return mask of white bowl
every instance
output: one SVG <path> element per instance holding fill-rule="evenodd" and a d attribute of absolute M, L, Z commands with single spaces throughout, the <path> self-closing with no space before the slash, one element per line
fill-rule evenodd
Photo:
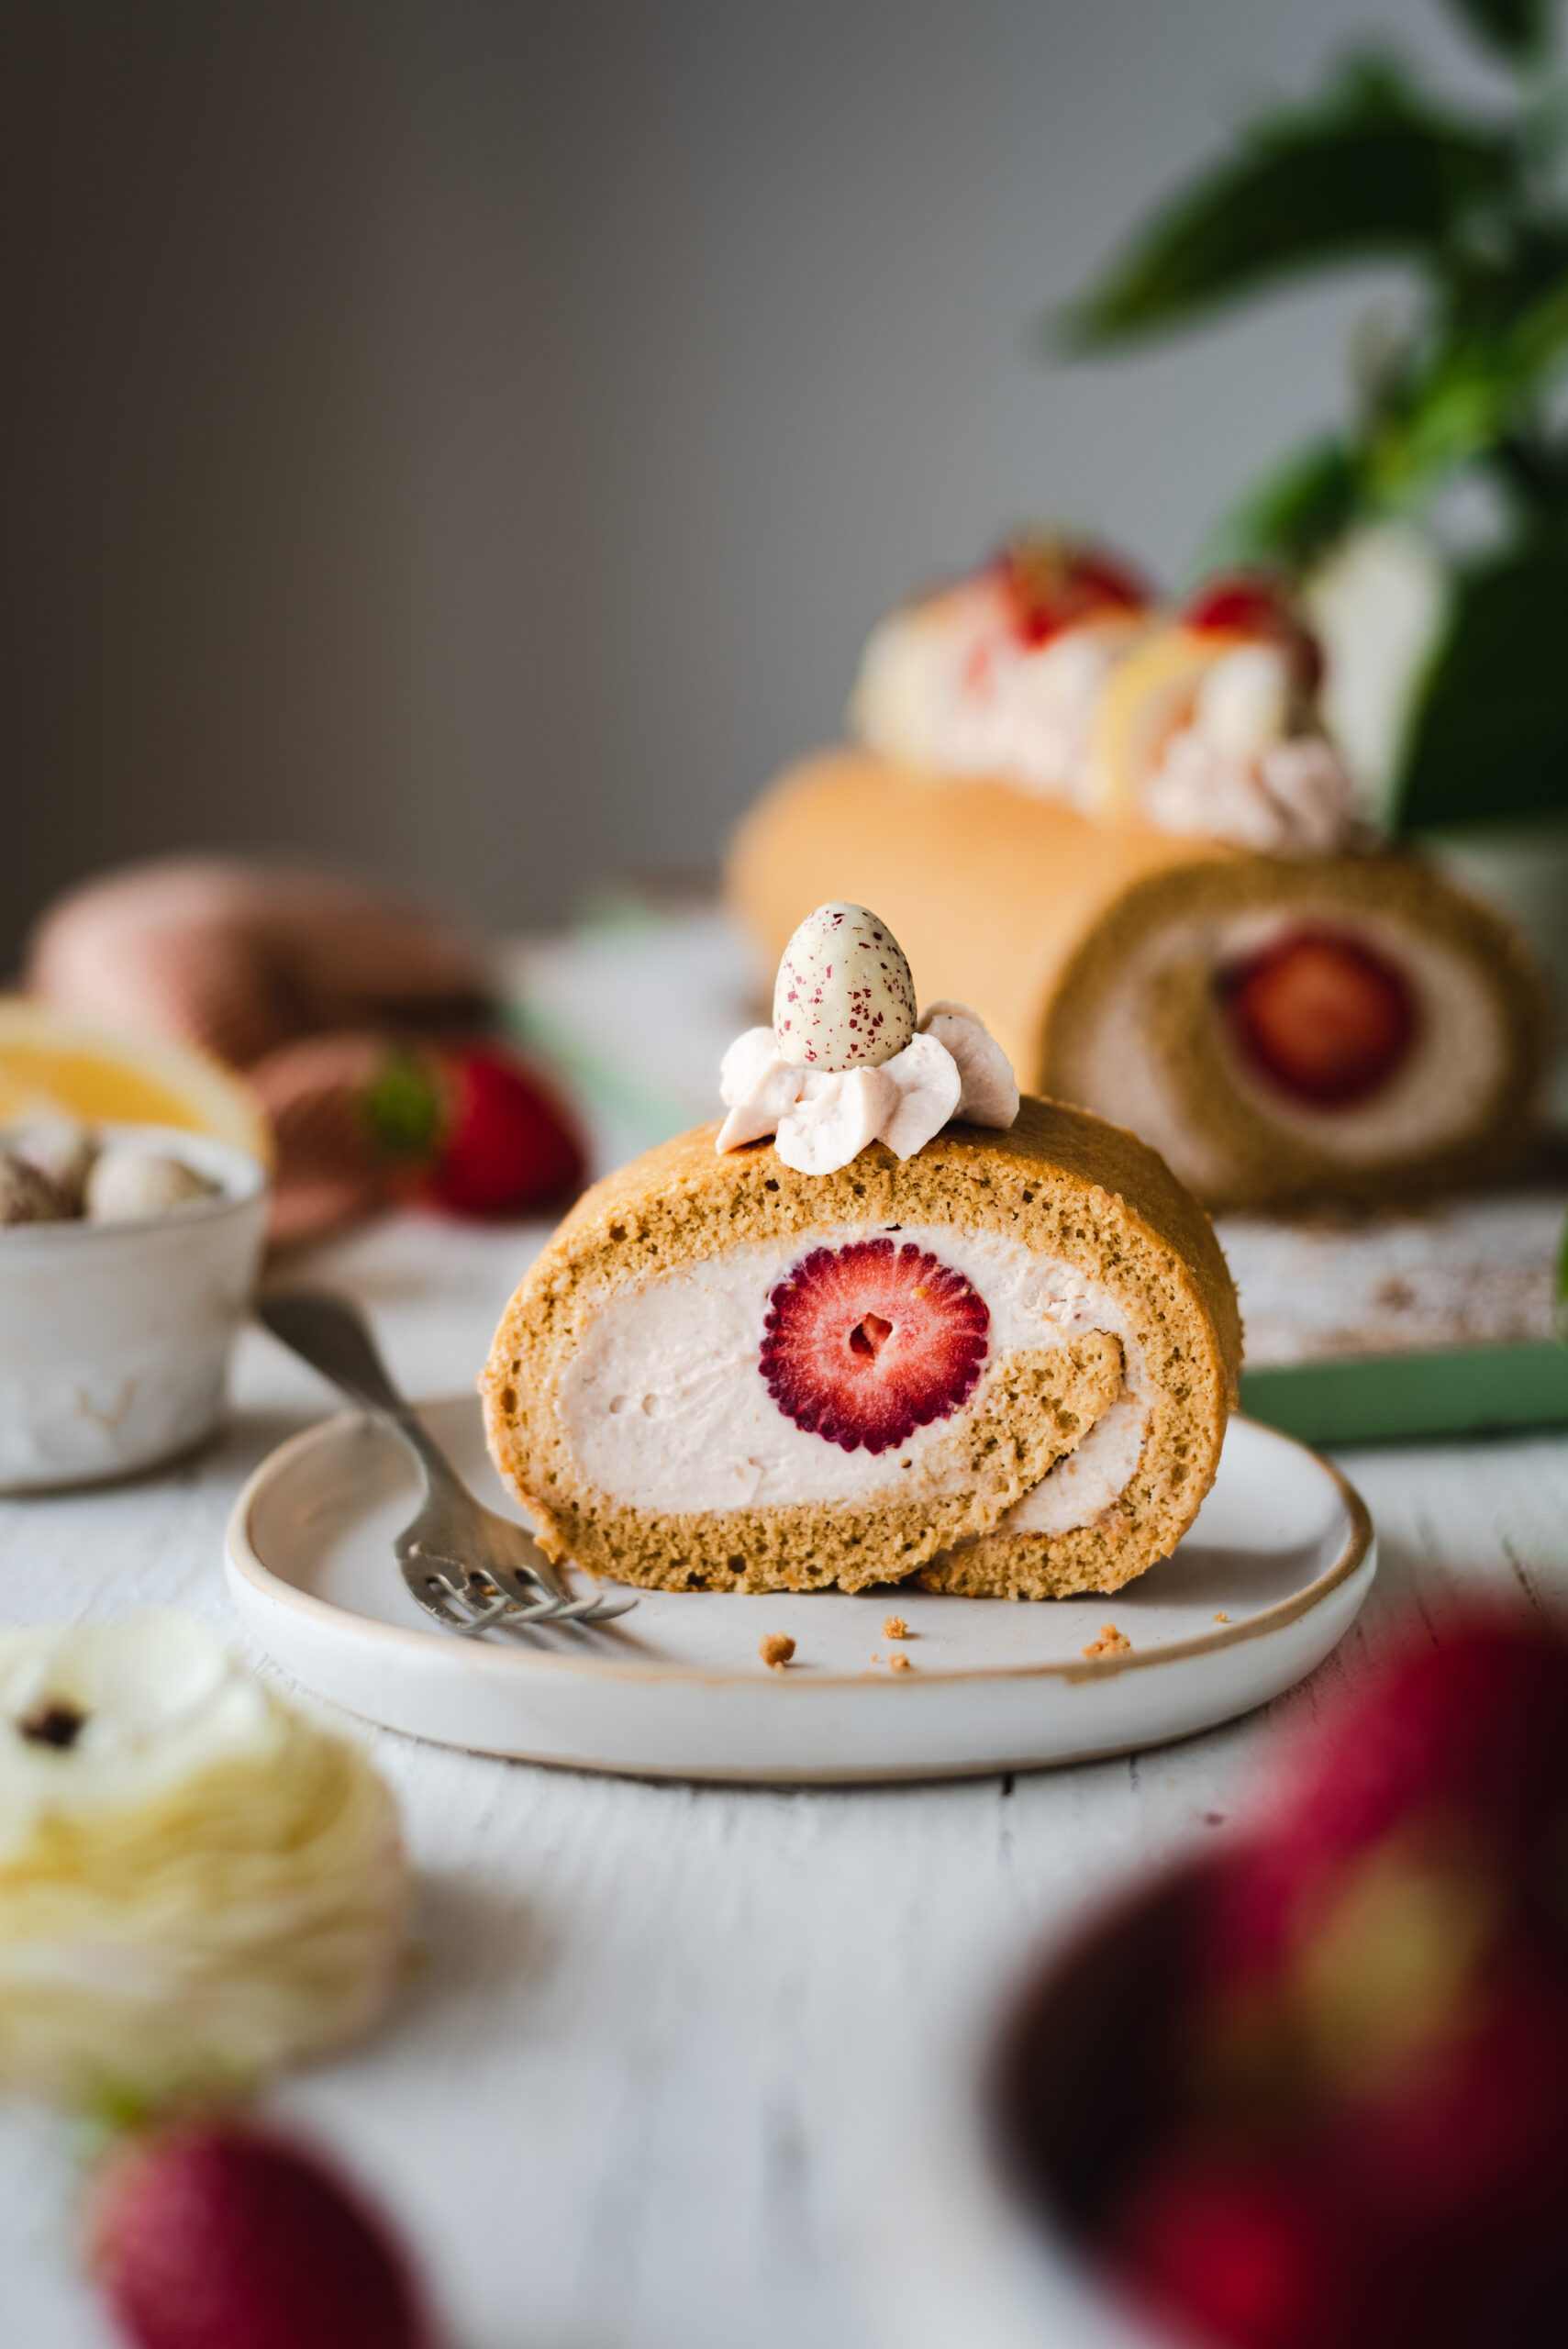
<path fill-rule="evenodd" d="M 222 1186 L 221 1195 L 192 1202 L 160 1217 L 119 1224 L 70 1220 L 0 1229 L 0 1492 L 39 1490 L 114 1477 L 173 1458 L 208 1435 L 223 1413 L 229 1351 L 252 1295 L 264 1236 L 268 1197 L 265 1171 L 254 1158 L 228 1142 L 172 1128 L 106 1125 L 104 1132 L 117 1141 L 180 1158 Z"/>

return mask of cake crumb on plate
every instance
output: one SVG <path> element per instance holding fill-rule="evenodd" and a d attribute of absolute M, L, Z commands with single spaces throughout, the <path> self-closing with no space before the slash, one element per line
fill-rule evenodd
<path fill-rule="evenodd" d="M 1098 1639 L 1083 1649 L 1084 1658 L 1093 1659 L 1130 1651 L 1132 1643 L 1112 1622 L 1101 1626 Z"/>
<path fill-rule="evenodd" d="M 759 1642 L 759 1653 L 763 1663 L 771 1669 L 782 1669 L 790 1663 L 795 1653 L 795 1642 L 793 1637 L 778 1632 L 765 1634 Z"/>
<path fill-rule="evenodd" d="M 908 1637 L 908 1624 L 901 1615 L 892 1614 L 885 1618 L 883 1626 L 884 1635 L 890 1640 L 900 1641 Z"/>
<path fill-rule="evenodd" d="M 1213 1620 L 1217 1624 L 1227 1624 L 1230 1621 L 1227 1612 L 1222 1610 L 1216 1613 Z"/>
<path fill-rule="evenodd" d="M 913 1669 L 910 1659 L 901 1652 L 891 1655 L 887 1659 L 889 1669 L 895 1672 L 907 1673 Z"/>

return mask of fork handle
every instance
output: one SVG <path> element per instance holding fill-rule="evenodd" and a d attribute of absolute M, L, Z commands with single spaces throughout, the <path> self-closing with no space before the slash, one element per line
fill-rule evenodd
<path fill-rule="evenodd" d="M 465 1491 L 450 1462 L 387 1374 L 364 1316 L 350 1300 L 325 1289 L 303 1288 L 263 1293 L 255 1305 L 256 1315 L 272 1332 L 346 1395 L 388 1424 L 415 1453 L 430 1480 Z"/>

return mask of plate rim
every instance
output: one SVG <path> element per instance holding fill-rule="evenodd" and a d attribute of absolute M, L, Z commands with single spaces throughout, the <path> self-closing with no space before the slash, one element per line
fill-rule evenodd
<path fill-rule="evenodd" d="M 353 1428 L 377 1424 L 373 1415 L 350 1406 L 302 1429 L 270 1451 L 245 1480 L 225 1525 L 226 1564 L 262 1598 L 334 1631 L 348 1627 L 416 1655 L 461 1654 L 467 1668 L 527 1679 L 538 1675 L 651 1684 L 662 1682 L 750 1690 L 766 1687 L 820 1692 L 880 1686 L 898 1688 L 905 1703 L 914 1689 L 945 1687 L 973 1681 L 1052 1679 L 1070 1685 L 1113 1679 L 1125 1674 L 1184 1662 L 1279 1631 L 1314 1610 L 1361 1567 L 1373 1548 L 1374 1531 L 1370 1511 L 1361 1494 L 1329 1458 L 1292 1436 L 1239 1411 L 1229 1418 L 1302 1454 L 1331 1481 L 1346 1508 L 1349 1523 L 1345 1542 L 1333 1563 L 1304 1588 L 1240 1623 L 1212 1628 L 1195 1636 L 1099 1658 L 928 1669 L 885 1680 L 874 1673 L 793 1675 L 607 1656 L 594 1653 L 443 1640 L 434 1631 L 361 1615 L 284 1580 L 265 1564 L 251 1536 L 250 1520 L 263 1492 L 302 1455 Z M 477 1398 L 462 1389 L 414 1399 L 412 1408 L 422 1413 L 453 1405 L 477 1406 Z M 812 1597 L 817 1593 L 784 1591 L 780 1598 Z"/>

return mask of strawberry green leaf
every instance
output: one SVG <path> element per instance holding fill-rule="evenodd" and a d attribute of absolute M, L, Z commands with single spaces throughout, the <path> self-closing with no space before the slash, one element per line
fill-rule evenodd
<path fill-rule="evenodd" d="M 363 1112 L 376 1142 L 390 1157 L 421 1163 L 435 1157 L 442 1119 L 442 1097 L 429 1067 L 411 1052 L 396 1051 L 391 1053 L 362 1097 Z"/>
<path fill-rule="evenodd" d="M 1182 190 L 1111 264 L 1096 284 L 1058 316 L 1056 339 L 1069 356 L 1101 351 L 1171 329 L 1285 275 L 1351 261 L 1392 258 L 1431 262 L 1479 207 L 1505 194 L 1516 170 L 1510 140 L 1431 108 L 1386 67 L 1362 64 L 1315 106 L 1277 115 L 1250 130 L 1240 151 Z"/>
<path fill-rule="evenodd" d="M 1536 58 L 1545 47 L 1555 8 L 1555 0 L 1446 0 L 1451 11 L 1489 48 L 1515 61 L 1527 61 Z"/>

